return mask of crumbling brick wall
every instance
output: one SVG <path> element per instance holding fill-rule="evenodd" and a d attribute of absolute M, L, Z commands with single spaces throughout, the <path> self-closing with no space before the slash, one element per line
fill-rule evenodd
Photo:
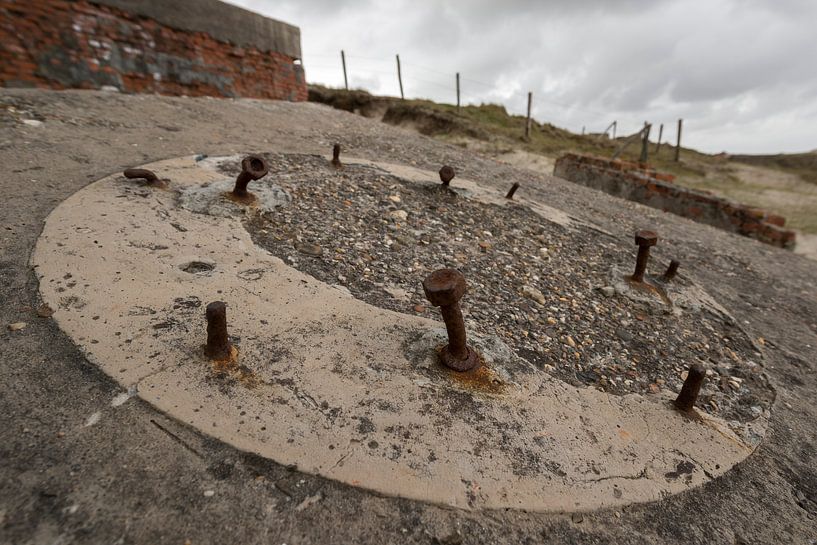
<path fill-rule="evenodd" d="M 308 97 L 303 67 L 297 62 L 300 55 L 300 37 L 297 28 L 218 2 L 209 1 L 199 4 L 191 0 L 163 4 L 157 0 L 140 3 L 138 12 L 116 6 L 127 2 L 45 0 L 1 0 L 0 5 L 0 84 L 7 87 L 83 88 L 94 89 L 111 86 L 123 91 L 195 96 L 247 97 L 303 101 Z M 250 24 L 246 30 L 254 39 L 245 44 L 230 43 L 209 28 L 217 29 L 219 21 L 200 26 L 208 31 L 172 26 L 160 20 L 183 21 L 181 9 L 199 10 L 207 7 L 215 20 L 222 14 Z M 147 15 L 153 5 L 159 19 Z M 161 17 L 165 12 L 171 12 L 172 17 Z"/>
<path fill-rule="evenodd" d="M 620 197 L 640 203 L 762 241 L 779 247 L 792 248 L 796 240 L 795 232 L 784 228 L 785 218 L 760 209 L 746 206 L 703 192 L 689 189 L 674 184 L 672 175 L 659 173 L 634 163 L 573 154 L 566 154 L 555 162 L 554 175 Z"/>

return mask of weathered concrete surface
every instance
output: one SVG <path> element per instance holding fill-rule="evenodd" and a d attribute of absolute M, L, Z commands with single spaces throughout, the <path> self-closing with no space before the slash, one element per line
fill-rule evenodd
<path fill-rule="evenodd" d="M 266 52 L 277 52 L 296 59 L 301 59 L 300 29 L 296 26 L 217 0 L 175 0 L 171 2 L 159 0 L 89 0 L 94 3 L 110 6 L 153 19 L 162 24 L 181 30 L 193 32 L 203 32 L 219 40 L 241 46 L 250 46 Z"/>
<path fill-rule="evenodd" d="M 0 270 L 1 324 L 25 321 L 28 327 L 14 332 L 3 329 L 0 362 L 0 542 L 146 543 L 221 542 L 269 543 L 384 542 L 431 543 L 433 539 L 477 543 L 814 543 L 817 484 L 814 393 L 817 383 L 813 362 L 817 359 L 815 263 L 790 253 L 554 178 L 519 171 L 397 129 L 315 105 L 116 95 L 86 92 L 3 91 L 0 101 L 15 108 L 0 116 L 0 163 L 4 166 Z M 586 513 L 581 517 L 516 511 L 480 513 L 444 509 L 415 501 L 385 498 L 316 477 L 300 474 L 218 443 L 165 416 L 136 399 L 127 400 L 122 389 L 87 362 L 51 319 L 38 317 L 37 281 L 27 262 L 46 215 L 80 187 L 107 174 L 158 159 L 198 153 L 229 154 L 258 149 L 315 153 L 327 152 L 337 139 L 354 155 L 435 170 L 447 162 L 464 176 L 505 190 L 511 181 L 519 181 L 530 195 L 618 236 L 628 262 L 633 230 L 652 226 L 671 242 L 686 270 L 738 319 L 752 337 L 763 339 L 767 369 L 779 391 L 767 439 L 752 456 L 710 484 L 651 504 Z M 22 120 L 36 116 L 42 126 L 23 125 Z"/>

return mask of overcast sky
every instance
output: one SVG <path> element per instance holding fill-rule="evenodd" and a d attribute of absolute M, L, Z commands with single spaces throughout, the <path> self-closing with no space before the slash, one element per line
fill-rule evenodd
<path fill-rule="evenodd" d="M 524 113 L 528 91 L 533 91 L 534 117 L 579 133 L 584 125 L 589 132 L 601 132 L 612 120 L 618 120 L 619 134 L 634 132 L 646 121 L 654 123 L 654 140 L 660 123 L 664 123 L 664 140 L 675 138 L 676 119 L 684 118 L 684 144 L 709 152 L 764 153 L 807 151 L 817 149 L 817 0 L 667 0 L 431 1 L 387 0 L 230 0 L 233 3 L 300 27 L 305 71 L 309 82 L 342 87 L 343 81 L 339 50 L 346 51 L 350 86 L 378 94 L 399 95 L 394 54 L 400 53 L 405 95 L 455 103 L 455 72 L 461 72 L 461 89 L 464 103 L 497 102 L 513 113 Z"/>

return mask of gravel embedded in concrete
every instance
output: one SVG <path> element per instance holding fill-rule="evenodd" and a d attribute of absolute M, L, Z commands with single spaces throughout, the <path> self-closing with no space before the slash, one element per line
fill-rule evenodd
<path fill-rule="evenodd" d="M 294 197 L 289 205 L 252 216 L 246 223 L 256 242 L 293 266 L 325 282 L 346 287 L 356 298 L 389 309 L 439 318 L 439 312 L 425 301 L 420 281 L 440 266 L 457 268 L 468 278 L 469 291 L 461 302 L 469 332 L 499 335 L 518 355 L 570 384 L 592 386 L 613 394 L 678 392 L 690 364 L 700 362 L 712 368 L 697 407 L 729 420 L 751 421 L 768 409 L 774 394 L 766 379 L 756 349 L 731 318 L 699 308 L 685 309 L 681 316 L 657 309 L 665 305 L 644 304 L 611 288 L 611 267 L 631 267 L 636 252 L 582 227 L 570 229 L 548 222 L 520 203 L 502 207 L 479 203 L 436 185 L 424 185 L 399 179 L 376 167 L 350 164 L 335 171 L 322 156 L 266 154 L 271 168 L 265 183 L 278 185 Z M 220 165 L 225 173 L 233 174 L 239 166 L 231 160 Z M 650 271 L 657 268 L 663 264 L 652 262 Z M 676 283 L 691 283 L 682 277 Z"/>

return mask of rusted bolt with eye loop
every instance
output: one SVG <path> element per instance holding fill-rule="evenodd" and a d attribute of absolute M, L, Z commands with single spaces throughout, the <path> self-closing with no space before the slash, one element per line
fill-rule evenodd
<path fill-rule="evenodd" d="M 247 198 L 249 194 L 247 187 L 250 181 L 258 180 L 267 174 L 269 169 L 265 159 L 257 155 L 248 155 L 242 159 L 241 163 L 242 171 L 238 176 L 233 190 L 232 195 L 239 198 Z"/>
<path fill-rule="evenodd" d="M 333 147 L 333 157 L 331 161 L 332 166 L 336 168 L 342 168 L 342 164 L 340 158 L 341 147 L 339 143 L 335 143 Z"/>
<path fill-rule="evenodd" d="M 658 238 L 657 234 L 653 231 L 645 230 L 640 230 L 635 233 L 635 243 L 639 246 L 637 257 L 636 265 L 634 273 L 631 278 L 633 282 L 643 282 L 644 275 L 646 270 L 650 252 L 650 247 L 654 246 L 657 242 Z"/>
<path fill-rule="evenodd" d="M 441 269 L 431 273 L 423 282 L 425 295 L 432 305 L 440 307 L 441 313 L 447 330 L 449 343 L 439 353 L 442 364 L 457 371 L 466 371 L 475 367 L 479 361 L 478 355 L 467 345 L 465 327 L 459 301 L 468 289 L 465 279 L 461 273 L 454 269 Z"/>
<path fill-rule="evenodd" d="M 677 260 L 671 260 L 669 265 L 662 278 L 665 283 L 670 281 L 676 277 L 680 262 Z"/>
<path fill-rule="evenodd" d="M 221 360 L 228 359 L 231 355 L 231 345 L 229 341 L 227 330 L 226 309 L 226 303 L 222 301 L 216 301 L 208 304 L 206 308 L 207 332 L 207 343 L 205 349 L 205 353 L 210 359 Z"/>
<path fill-rule="evenodd" d="M 520 184 L 515 182 L 512 186 L 507 193 L 505 197 L 507 199 L 513 199 L 515 192 L 519 189 L 520 185 Z"/>
<path fill-rule="evenodd" d="M 691 412 L 694 407 L 707 372 L 701 364 L 693 364 L 690 368 L 686 379 L 679 394 L 674 403 L 676 409 L 683 412 Z"/>
<path fill-rule="evenodd" d="M 166 187 L 168 180 L 159 179 L 153 171 L 147 169 L 137 168 L 130 168 L 123 171 L 124 176 L 129 179 L 144 179 L 148 185 L 159 187 L 161 188 Z"/>
<path fill-rule="evenodd" d="M 455 177 L 456 173 L 452 166 L 444 165 L 439 172 L 440 179 L 443 186 L 448 186 L 451 180 Z"/>

